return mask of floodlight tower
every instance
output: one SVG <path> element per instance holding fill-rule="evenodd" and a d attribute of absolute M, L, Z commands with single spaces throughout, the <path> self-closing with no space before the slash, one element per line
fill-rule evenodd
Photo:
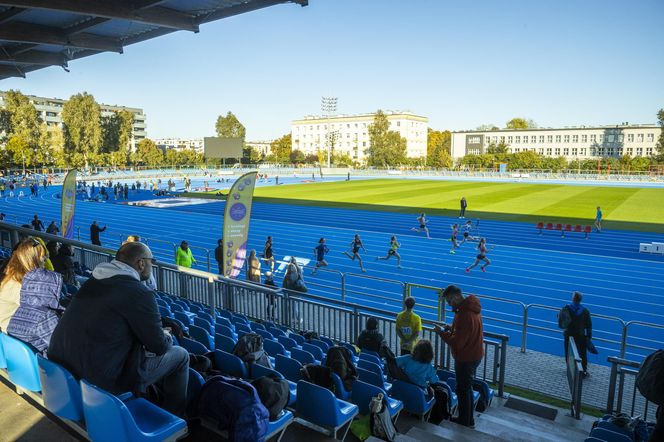
<path fill-rule="evenodd" d="M 327 147 L 327 167 L 330 168 L 331 166 L 331 149 L 330 126 L 330 118 L 336 113 L 337 109 L 337 97 L 321 97 L 321 109 L 322 113 L 326 120 L 326 138 L 325 136 Z"/>

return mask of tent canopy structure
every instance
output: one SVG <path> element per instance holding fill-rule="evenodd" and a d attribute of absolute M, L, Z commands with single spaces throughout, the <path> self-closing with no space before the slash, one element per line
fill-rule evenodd
<path fill-rule="evenodd" d="M 12 77 L 24 77 L 27 72 L 51 66 L 60 66 L 66 69 L 69 61 L 104 52 L 122 53 L 125 46 L 180 30 L 198 32 L 201 24 L 283 3 L 294 3 L 305 7 L 309 0 L 17 0 L 5 2 L 0 0 L 0 80 Z"/>

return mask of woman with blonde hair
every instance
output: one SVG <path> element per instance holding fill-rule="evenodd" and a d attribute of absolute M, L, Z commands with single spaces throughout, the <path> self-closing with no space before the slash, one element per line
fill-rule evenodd
<path fill-rule="evenodd" d="M 261 264 L 259 260 L 256 255 L 256 250 L 251 250 L 248 260 L 247 280 L 260 283 L 261 281 Z"/>
<path fill-rule="evenodd" d="M 20 301 L 20 292 L 24 276 L 32 270 L 44 267 L 45 260 L 47 259 L 46 249 L 41 243 L 34 238 L 29 237 L 22 240 L 16 247 L 8 261 L 2 273 L 0 281 L 0 329 L 5 331 L 10 320 L 18 308 Z"/>

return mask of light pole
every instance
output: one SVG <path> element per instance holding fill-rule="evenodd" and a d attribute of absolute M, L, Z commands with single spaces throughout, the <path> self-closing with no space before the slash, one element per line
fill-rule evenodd
<path fill-rule="evenodd" d="M 331 148 L 330 129 L 330 125 L 329 121 L 331 116 L 335 114 L 337 110 L 337 97 L 321 97 L 321 109 L 322 113 L 326 120 L 326 132 L 327 154 L 327 167 L 329 168 L 331 165 Z"/>

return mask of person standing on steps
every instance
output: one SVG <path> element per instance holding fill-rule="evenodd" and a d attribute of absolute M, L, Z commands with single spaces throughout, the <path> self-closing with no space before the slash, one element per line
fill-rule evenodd
<path fill-rule="evenodd" d="M 413 312 L 416 303 L 414 297 L 408 297 L 404 302 L 405 310 L 399 313 L 396 318 L 396 332 L 400 340 L 400 350 L 401 356 L 411 354 L 417 342 L 422 331 L 422 325 L 420 316 Z"/>
<path fill-rule="evenodd" d="M 467 202 L 465 198 L 466 197 L 462 197 L 460 201 L 460 211 L 459 218 L 464 219 L 465 217 L 465 213 L 467 206 Z"/>

